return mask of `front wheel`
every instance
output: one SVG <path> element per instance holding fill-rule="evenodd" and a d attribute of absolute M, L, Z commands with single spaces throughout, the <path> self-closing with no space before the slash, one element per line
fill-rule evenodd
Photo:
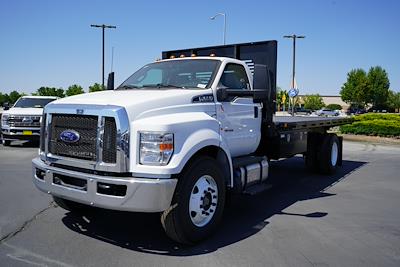
<path fill-rule="evenodd" d="M 2 140 L 3 147 L 4 146 L 10 146 L 11 141 L 9 140 Z"/>
<path fill-rule="evenodd" d="M 187 244 L 193 244 L 202 240 L 209 236 L 216 230 L 217 226 L 221 220 L 225 203 L 226 190 L 223 175 L 215 159 L 205 156 L 193 161 L 183 172 L 180 178 L 173 198 L 171 207 L 164 212 L 161 217 L 161 221 L 166 234 L 172 239 L 180 243 Z"/>

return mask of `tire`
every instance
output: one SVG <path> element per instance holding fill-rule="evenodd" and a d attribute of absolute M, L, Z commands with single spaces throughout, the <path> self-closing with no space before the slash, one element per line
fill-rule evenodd
<path fill-rule="evenodd" d="M 329 134 L 327 135 L 326 135 L 323 141 L 319 157 L 319 169 L 322 174 L 333 174 L 336 170 L 339 164 L 340 156 L 339 154 L 341 153 L 340 145 L 338 137 L 334 134 Z"/>
<path fill-rule="evenodd" d="M 73 212 L 80 213 L 89 209 L 89 207 L 83 204 L 78 203 L 65 199 L 54 196 L 53 195 L 53 199 L 56 204 L 60 207 L 71 212 Z"/>
<path fill-rule="evenodd" d="M 226 189 L 223 175 L 215 159 L 206 156 L 202 156 L 191 163 L 184 170 L 179 178 L 170 209 L 165 210 L 161 217 L 161 223 L 168 237 L 175 241 L 183 244 L 192 245 L 210 236 L 216 229 L 222 218 L 225 203 Z"/>
<path fill-rule="evenodd" d="M 2 140 L 3 147 L 4 146 L 10 146 L 11 142 L 10 140 Z"/>
<path fill-rule="evenodd" d="M 321 139 L 319 134 L 314 133 L 310 133 L 308 137 L 307 144 L 307 151 L 304 156 L 305 156 L 305 164 L 307 169 L 311 172 L 317 172 L 319 167 L 318 166 L 318 149 L 321 142 L 320 139 Z"/>

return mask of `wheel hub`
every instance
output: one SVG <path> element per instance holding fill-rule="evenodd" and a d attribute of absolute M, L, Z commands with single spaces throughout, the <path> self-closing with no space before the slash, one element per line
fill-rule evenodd
<path fill-rule="evenodd" d="M 194 225 L 200 227 L 204 226 L 210 222 L 215 213 L 217 207 L 218 201 L 218 190 L 217 185 L 215 181 L 212 177 L 208 175 L 204 175 L 198 179 L 193 188 L 190 196 L 189 205 L 189 211 L 190 217 Z"/>
<path fill-rule="evenodd" d="M 331 164 L 332 166 L 336 166 L 338 158 L 338 154 L 339 154 L 338 150 L 338 146 L 336 142 L 333 142 L 331 150 Z"/>
<path fill-rule="evenodd" d="M 203 200 L 203 208 L 206 212 L 211 206 L 212 202 L 212 196 L 210 192 L 206 192 L 204 197 Z"/>

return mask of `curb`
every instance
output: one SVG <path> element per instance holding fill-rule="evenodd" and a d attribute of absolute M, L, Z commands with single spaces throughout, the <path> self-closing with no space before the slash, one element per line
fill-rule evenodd
<path fill-rule="evenodd" d="M 374 143 L 382 144 L 395 145 L 400 145 L 400 138 L 395 138 L 383 137 L 375 136 L 359 135 L 345 134 L 341 134 L 339 133 L 338 135 L 343 137 L 344 140 L 349 141 L 363 142 Z"/>

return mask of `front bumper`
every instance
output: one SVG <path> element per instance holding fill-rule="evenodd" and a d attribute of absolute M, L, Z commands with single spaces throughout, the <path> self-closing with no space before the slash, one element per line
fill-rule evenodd
<path fill-rule="evenodd" d="M 169 208 L 178 179 L 160 179 L 148 178 L 124 177 L 102 176 L 74 171 L 64 169 L 50 166 L 46 164 L 38 158 L 34 158 L 32 162 L 33 181 L 37 188 L 52 195 L 85 204 L 108 209 L 139 212 L 161 212 Z M 120 188 L 126 188 L 126 193 L 121 193 Z M 66 183 L 60 181 L 59 177 L 65 179 Z M 105 187 L 112 188 L 106 190 Z"/>
<path fill-rule="evenodd" d="M 5 140 L 11 140 L 9 141 L 16 140 L 24 140 L 39 141 L 40 139 L 40 129 L 36 128 L 19 128 L 13 127 L 11 128 L 3 128 L 1 132 L 2 134 L 2 138 Z"/>

